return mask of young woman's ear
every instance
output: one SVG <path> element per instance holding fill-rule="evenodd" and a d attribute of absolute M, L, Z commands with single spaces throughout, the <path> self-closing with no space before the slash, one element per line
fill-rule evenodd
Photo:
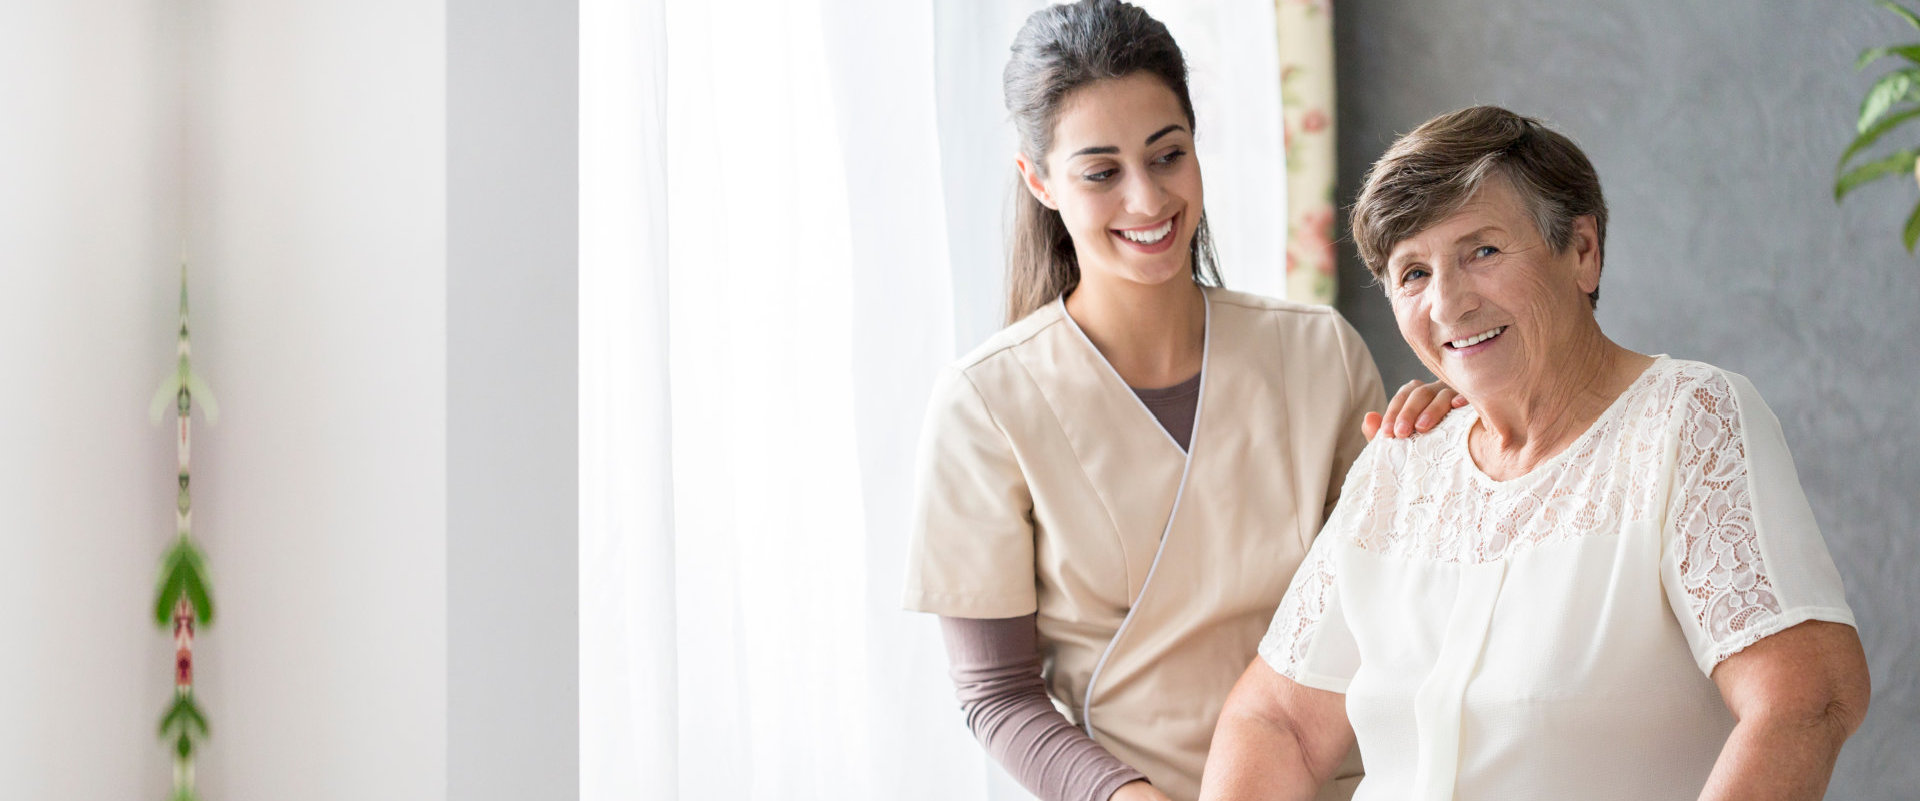
<path fill-rule="evenodd" d="M 1021 175 L 1022 185 L 1043 205 L 1050 209 L 1058 209 L 1035 165 L 1023 154 L 1016 154 L 1016 165 Z"/>

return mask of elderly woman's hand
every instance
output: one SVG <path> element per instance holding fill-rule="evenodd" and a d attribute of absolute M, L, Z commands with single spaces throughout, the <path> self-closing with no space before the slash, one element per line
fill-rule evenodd
<path fill-rule="evenodd" d="M 1370 441 L 1383 427 L 1388 437 L 1403 437 L 1430 430 L 1452 410 L 1466 405 L 1467 401 L 1444 383 L 1413 380 L 1402 386 L 1396 393 L 1384 414 L 1368 412 L 1363 421 L 1363 436 Z"/>

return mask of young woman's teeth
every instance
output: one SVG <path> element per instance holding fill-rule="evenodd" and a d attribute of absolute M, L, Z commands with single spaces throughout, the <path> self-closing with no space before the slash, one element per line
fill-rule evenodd
<path fill-rule="evenodd" d="M 1170 218 L 1161 225 L 1153 229 L 1142 231 L 1127 230 L 1118 232 L 1123 236 L 1131 241 L 1142 244 L 1154 244 L 1158 242 L 1171 232 L 1174 220 Z"/>
<path fill-rule="evenodd" d="M 1451 347 L 1457 349 L 1469 347 L 1492 338 L 1505 331 L 1505 325 L 1465 339 L 1456 340 L 1446 343 Z"/>

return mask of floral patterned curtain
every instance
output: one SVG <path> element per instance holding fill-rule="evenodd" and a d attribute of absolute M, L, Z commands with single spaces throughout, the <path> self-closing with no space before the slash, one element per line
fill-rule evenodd
<path fill-rule="evenodd" d="M 1286 164 L 1288 221 L 1286 268 L 1287 298 L 1302 302 L 1332 304 L 1336 298 L 1335 251 L 1333 244 L 1335 185 L 1334 66 L 1332 41 L 1331 0 L 1275 0 Z"/>

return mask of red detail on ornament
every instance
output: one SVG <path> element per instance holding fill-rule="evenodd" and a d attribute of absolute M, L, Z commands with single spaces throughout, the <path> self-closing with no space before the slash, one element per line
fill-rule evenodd
<path fill-rule="evenodd" d="M 177 686 L 184 687 L 190 686 L 192 682 L 192 658 L 191 651 L 186 648 L 182 648 L 177 651 L 176 661 L 177 669 L 176 682 Z"/>

